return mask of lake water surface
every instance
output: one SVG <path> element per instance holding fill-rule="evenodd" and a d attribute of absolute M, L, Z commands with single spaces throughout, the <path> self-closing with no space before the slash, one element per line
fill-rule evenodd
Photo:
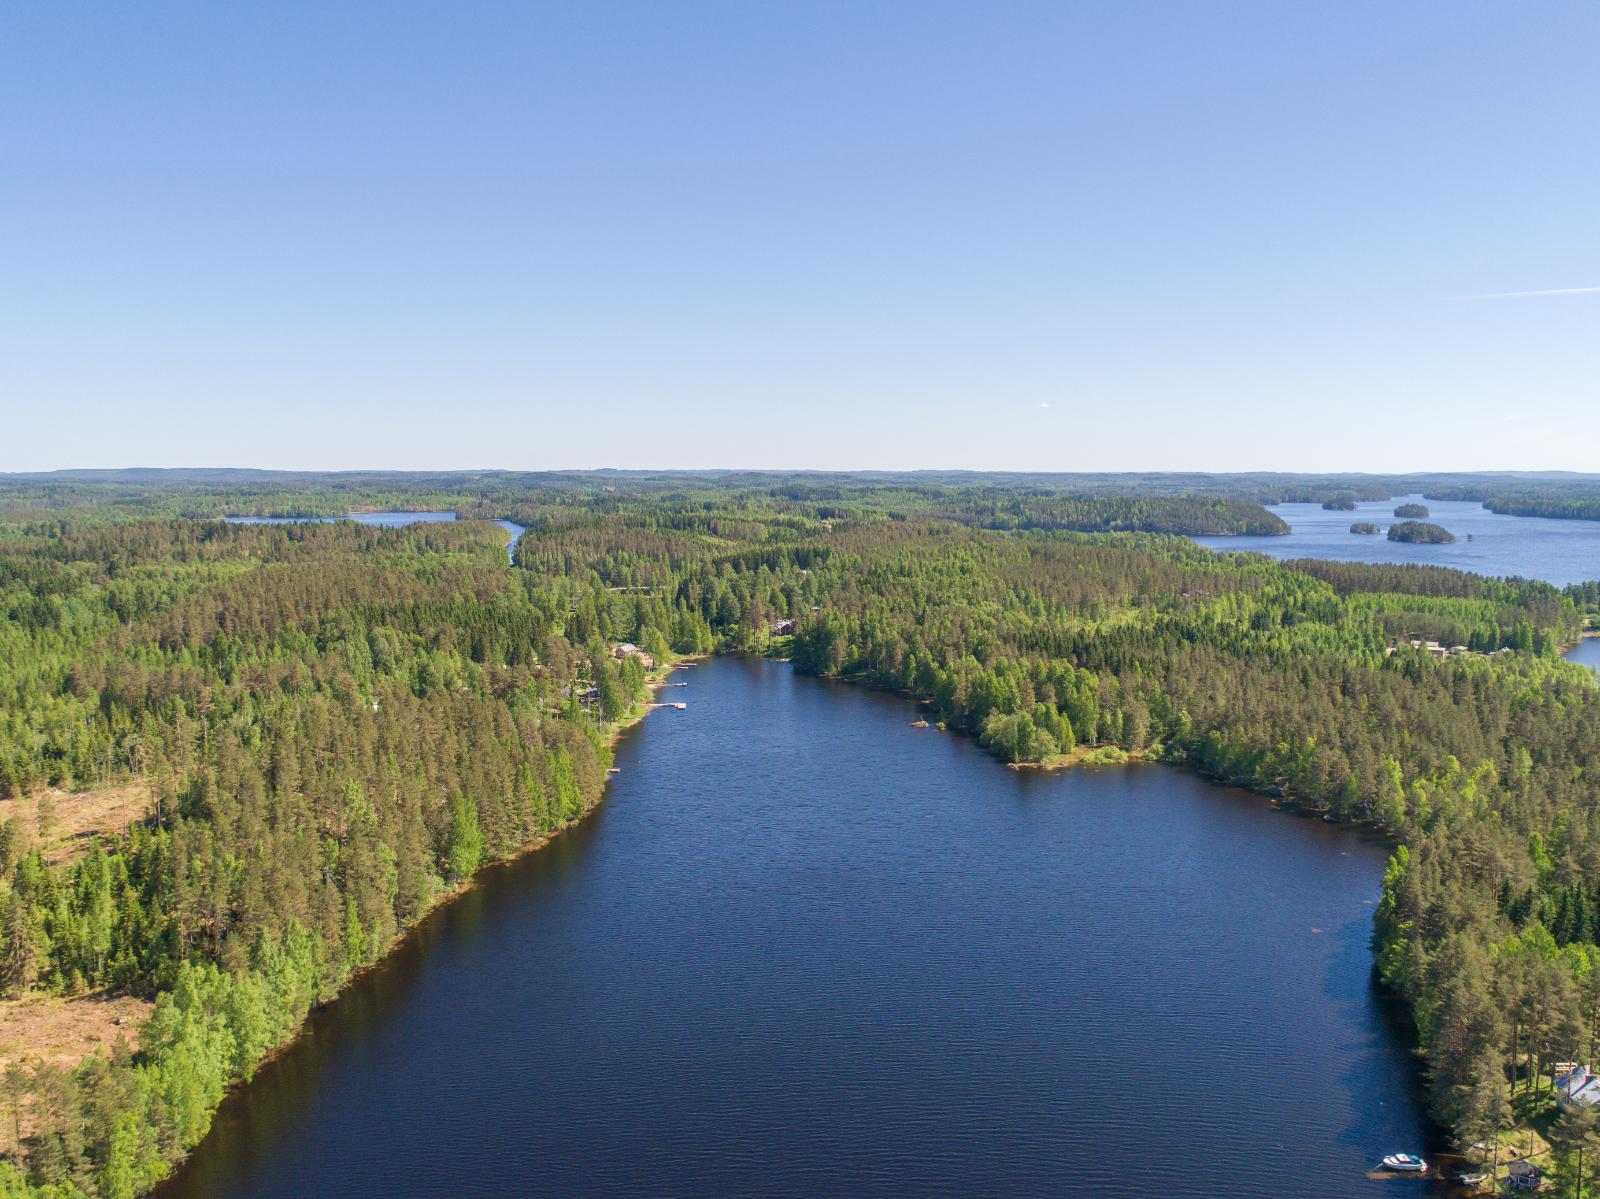
<path fill-rule="evenodd" d="M 454 511 L 382 511 L 378 512 L 354 513 L 337 517 L 228 516 L 223 519 L 231 523 L 259 524 L 325 523 L 346 519 L 362 524 L 381 527 L 401 527 L 417 523 L 453 522 L 458 518 Z M 509 520 L 501 519 L 494 522 L 507 531 L 509 538 L 507 549 L 508 556 L 513 558 L 516 545 L 526 528 Z"/>
<path fill-rule="evenodd" d="M 490 872 L 309 1024 L 308 1034 L 224 1105 L 212 1134 L 162 1194 L 166 1199 L 340 1196 L 434 1199 L 499 1196 L 1226 1196 L 1318 1199 L 1415 1194 L 1428 1184 L 1367 1181 L 1364 1173 L 1382 1152 L 1429 1149 L 1404 1036 L 1372 986 L 1367 940 L 1386 848 L 1353 831 L 1272 810 L 1266 801 L 1163 766 L 1045 774 L 1007 769 L 962 737 L 908 727 L 917 710 L 900 698 L 798 676 L 788 666 L 724 657 L 676 673 L 688 711 L 659 710 L 622 740 L 608 799 L 592 817 L 539 852 Z"/>
<path fill-rule="evenodd" d="M 223 518 L 230 523 L 253 524 L 329 523 L 341 520 L 347 520 L 366 525 L 381 527 L 403 527 L 410 524 L 452 522 L 458 519 L 454 511 L 380 511 L 374 512 L 351 513 L 341 516 L 271 516 L 231 515 Z"/>
<path fill-rule="evenodd" d="M 1425 500 L 1419 495 L 1360 503 L 1354 512 L 1325 511 L 1319 504 L 1281 504 L 1269 508 L 1291 525 L 1291 533 L 1283 536 L 1194 538 L 1201 544 L 1220 550 L 1250 550 L 1282 559 L 1309 557 L 1348 561 L 1433 564 L 1492 576 L 1518 576 L 1545 580 L 1560 587 L 1600 577 L 1600 522 L 1496 515 L 1475 502 Z M 1451 545 L 1422 545 L 1389 541 L 1385 535 L 1359 535 L 1348 532 L 1354 522 L 1374 523 L 1384 530 L 1399 520 L 1392 512 L 1400 503 L 1422 503 L 1431 510 L 1427 520 L 1448 529 L 1458 539 Z"/>
<path fill-rule="evenodd" d="M 1568 651 L 1565 656 L 1568 660 L 1591 668 L 1600 671 L 1600 638 L 1586 637 Z"/>

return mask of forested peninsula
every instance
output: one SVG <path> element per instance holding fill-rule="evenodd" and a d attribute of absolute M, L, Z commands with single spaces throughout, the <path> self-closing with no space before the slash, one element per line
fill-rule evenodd
<path fill-rule="evenodd" d="M 1429 493 L 1431 497 L 1442 499 L 1463 499 L 1477 501 L 1491 511 L 1504 515 L 1558 519 L 1600 520 L 1600 483 L 1587 476 L 1579 479 L 1526 480 L 1492 486 L 1464 483 L 1442 487 Z"/>
<path fill-rule="evenodd" d="M 1052 763 L 1100 751 L 1174 763 L 1385 831 L 1396 843 L 1373 930 L 1377 967 L 1414 1013 L 1436 1113 L 1466 1141 L 1491 1137 L 1549 1099 L 1550 1063 L 1591 1057 L 1600 1024 L 1600 686 L 1558 655 L 1594 613 L 1595 589 L 1486 579 L 1437 568 L 1294 561 L 1208 551 L 1174 533 L 1260 530 L 1276 520 L 1249 496 L 1110 494 L 917 478 L 611 476 L 54 479 L 0 485 L 0 977 L 7 1011 L 87 1012 L 108 995 L 149 1012 L 73 1065 L 15 1057 L 4 1074 L 11 1119 L 0 1163 L 0 1196 L 131 1197 L 151 1188 L 204 1134 L 221 1095 L 482 863 L 509 856 L 580 816 L 601 795 L 613 732 L 639 710 L 651 664 L 721 649 L 790 657 L 800 669 L 903 691 L 1007 761 Z M 231 525 L 226 513 L 325 515 L 379 508 L 455 510 L 459 522 L 388 529 L 352 524 Z M 490 518 L 527 527 L 508 567 L 504 533 Z M 1465 651 L 1440 658 L 1428 640 Z"/>

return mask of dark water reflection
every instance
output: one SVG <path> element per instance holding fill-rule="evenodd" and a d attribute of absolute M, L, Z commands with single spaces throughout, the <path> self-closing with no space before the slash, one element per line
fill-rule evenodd
<path fill-rule="evenodd" d="M 308 1035 L 224 1107 L 215 1130 L 165 1197 L 388 1196 L 404 1199 L 522 1195 L 873 1195 L 1334 1196 L 1416 1194 L 1419 1184 L 1364 1179 L 1380 1153 L 1428 1148 L 1402 1034 L 1372 986 L 1366 941 L 1384 846 L 1173 769 L 1153 767 L 1048 775 L 1004 769 L 966 739 L 908 727 L 915 711 L 899 699 L 795 676 L 786 666 L 723 658 L 680 673 L 687 712 L 659 711 L 622 743 L 612 794 L 596 816 L 540 852 L 489 874 L 311 1024 Z"/>

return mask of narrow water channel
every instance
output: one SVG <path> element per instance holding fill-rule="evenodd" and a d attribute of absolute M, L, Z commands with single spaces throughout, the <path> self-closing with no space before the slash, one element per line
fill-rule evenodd
<path fill-rule="evenodd" d="M 541 851 L 488 874 L 311 1024 L 308 1035 L 223 1106 L 213 1133 L 163 1195 L 168 1199 L 310 1196 L 898 1196 L 971 1195 L 1336 1197 L 1415 1194 L 1424 1183 L 1367 1181 L 1365 1171 L 1384 1152 L 1428 1149 L 1407 1046 L 1371 980 L 1367 938 L 1386 848 L 1356 832 L 1272 810 L 1265 801 L 1164 766 L 1044 774 L 1006 769 L 964 738 L 909 727 L 916 711 L 901 699 L 796 675 L 788 666 L 726 657 L 675 674 L 687 711 L 658 710 L 623 740 L 609 797 L 594 816 Z"/>

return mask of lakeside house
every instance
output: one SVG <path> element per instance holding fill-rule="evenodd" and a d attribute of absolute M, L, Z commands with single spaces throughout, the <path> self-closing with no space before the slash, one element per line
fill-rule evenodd
<path fill-rule="evenodd" d="M 1454 657 L 1474 657 L 1483 658 L 1500 655 L 1510 651 L 1504 649 L 1495 650 L 1492 655 L 1472 650 L 1467 646 L 1459 645 L 1447 647 L 1438 641 L 1413 638 L 1407 642 L 1413 649 L 1422 650 L 1431 657 L 1443 659 Z M 1400 649 L 1400 643 L 1386 645 L 1386 655 L 1392 655 Z"/>
<path fill-rule="evenodd" d="M 1434 657 L 1448 657 L 1456 650 L 1444 647 L 1441 643 L 1432 640 L 1410 639 L 1409 644 L 1412 648 L 1422 650 Z M 1386 647 L 1386 654 L 1391 655 L 1398 651 L 1399 645 L 1391 644 Z M 1470 652 L 1464 647 L 1458 647 L 1463 654 Z"/>
<path fill-rule="evenodd" d="M 1578 1065 L 1556 1078 L 1554 1086 L 1558 1106 L 1563 1110 L 1572 1111 L 1595 1108 L 1600 1105 L 1600 1077 L 1592 1073 L 1584 1066 Z"/>
<path fill-rule="evenodd" d="M 620 661 L 629 657 L 635 657 L 639 659 L 642 665 L 646 670 L 653 669 L 655 665 L 653 656 L 632 643 L 622 643 L 613 647 L 611 651 L 612 657 Z"/>
<path fill-rule="evenodd" d="M 581 681 L 575 691 L 580 707 L 587 711 L 599 702 L 599 688 L 585 681 Z M 574 688 L 569 686 L 561 686 L 558 693 L 562 700 L 566 700 L 572 697 L 574 693 Z"/>
<path fill-rule="evenodd" d="M 780 619 L 769 623 L 769 633 L 774 636 L 787 636 L 795 633 L 795 622 L 791 619 Z"/>
<path fill-rule="evenodd" d="M 1516 1191 L 1536 1191 L 1541 1188 L 1543 1181 L 1543 1171 L 1527 1160 L 1513 1161 L 1506 1167 L 1507 1182 L 1510 1189 Z"/>

